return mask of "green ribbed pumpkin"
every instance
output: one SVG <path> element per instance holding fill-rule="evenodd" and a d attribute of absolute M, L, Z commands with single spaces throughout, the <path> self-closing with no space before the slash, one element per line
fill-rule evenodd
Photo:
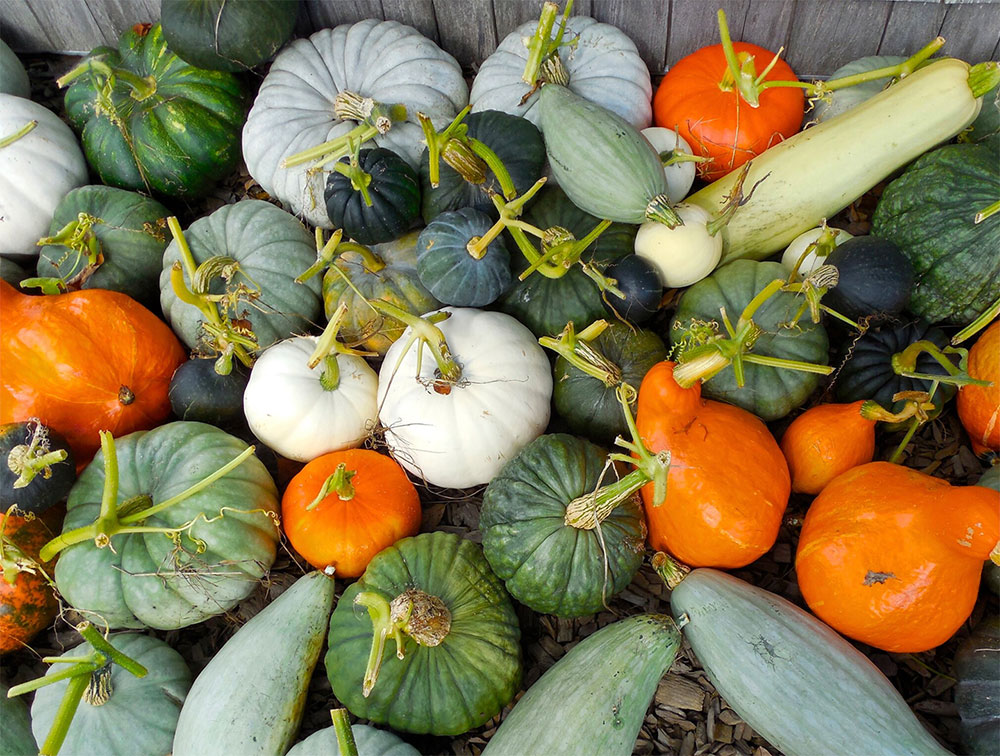
<path fill-rule="evenodd" d="M 958 648 L 955 658 L 954 673 L 958 679 L 955 689 L 955 702 L 960 718 L 959 732 L 967 753 L 985 756 L 996 753 L 997 744 L 1000 740 L 1000 711 L 996 708 L 1000 697 L 1000 617 L 994 614 L 985 617 L 976 625 L 971 634 Z"/>
<path fill-rule="evenodd" d="M 350 726 L 358 751 L 358 756 L 420 756 L 419 751 L 391 732 L 360 724 Z M 331 726 L 315 732 L 294 746 L 285 756 L 341 756 L 339 746 L 334 728 Z"/>

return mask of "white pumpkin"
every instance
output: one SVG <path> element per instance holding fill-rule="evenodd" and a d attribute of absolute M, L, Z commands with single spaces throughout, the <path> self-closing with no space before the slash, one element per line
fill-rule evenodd
<path fill-rule="evenodd" d="M 639 130 L 650 125 L 652 116 L 651 103 L 652 90 L 649 71 L 631 39 L 619 29 L 586 16 L 572 16 L 567 21 L 564 41 L 577 40 L 575 47 L 561 46 L 558 54 L 569 77 L 567 87 L 575 93 L 616 113 Z M 473 112 L 484 110 L 497 110 L 524 117 L 539 126 L 536 92 L 524 104 L 520 104 L 530 87 L 521 80 L 529 55 L 524 40 L 533 36 L 538 21 L 528 21 L 506 36 L 495 52 L 484 61 L 473 83 L 470 98 Z"/>
<path fill-rule="evenodd" d="M 451 316 L 438 324 L 463 375 L 452 385 L 435 390 L 437 365 L 428 346 L 409 345 L 410 328 L 388 349 L 379 376 L 379 414 L 391 455 L 405 468 L 430 484 L 448 488 L 466 488 L 488 483 L 509 459 L 545 430 L 549 420 L 552 382 L 549 360 L 531 332 L 514 318 L 503 313 L 451 307 L 442 309 Z"/>
<path fill-rule="evenodd" d="M 782 254 L 781 263 L 789 273 L 794 269 L 796 263 L 809 247 L 814 247 L 802 260 L 798 269 L 798 275 L 800 279 L 810 274 L 818 267 L 824 264 L 826 256 L 836 247 L 854 236 L 843 229 L 825 227 L 821 226 L 805 231 L 793 240 Z M 816 245 L 826 233 L 825 243 L 822 250 L 817 249 Z"/>
<path fill-rule="evenodd" d="M 634 244 L 635 253 L 646 260 L 654 266 L 664 288 L 677 288 L 689 286 L 708 276 L 714 269 L 721 258 L 723 245 L 721 234 L 710 234 L 707 225 L 713 217 L 700 206 L 682 203 L 673 207 L 684 224 L 672 228 L 655 221 L 646 222 L 639 227 Z"/>
<path fill-rule="evenodd" d="M 694 182 L 696 171 L 696 160 L 682 160 L 664 166 L 664 173 L 667 180 L 667 193 L 670 204 L 677 204 L 688 195 Z M 650 127 L 641 130 L 641 134 L 646 138 L 658 153 L 671 152 L 682 155 L 693 155 L 691 148 L 685 139 L 672 129 L 661 127 Z"/>
<path fill-rule="evenodd" d="M 389 131 L 373 140 L 377 145 L 394 151 L 416 168 L 425 143 L 416 113 L 425 113 L 438 129 L 446 125 L 468 103 L 468 88 L 457 60 L 413 28 L 396 22 L 371 19 L 320 31 L 288 44 L 274 61 L 261 86 L 243 130 L 243 154 L 249 173 L 264 189 L 314 226 L 331 228 L 323 197 L 328 170 L 312 170 L 309 163 L 287 168 L 281 166 L 283 159 L 347 133 L 358 124 L 352 120 L 340 120 L 334 113 L 334 100 L 340 92 L 348 91 L 386 105 L 401 104 L 407 107 L 407 122 L 393 124 Z"/>
<path fill-rule="evenodd" d="M 244 396 L 244 411 L 249 427 L 262 442 L 282 456 L 297 461 L 309 461 L 325 453 L 359 446 L 377 423 L 376 393 L 378 380 L 375 371 L 360 357 L 338 353 L 339 383 L 335 389 L 328 390 L 321 384 L 325 364 L 321 361 L 314 369 L 307 366 L 318 341 L 317 337 L 301 336 L 281 341 L 265 350 L 254 365 Z"/>
<path fill-rule="evenodd" d="M 69 127 L 52 112 L 33 101 L 7 94 L 0 94 L 0 142 L 16 134 L 34 120 L 38 124 L 28 133 L 0 148 L 0 255 L 23 259 L 37 256 L 40 249 L 35 245 L 39 238 L 47 235 L 56 207 L 69 191 L 87 183 L 87 166 L 77 139 Z"/>

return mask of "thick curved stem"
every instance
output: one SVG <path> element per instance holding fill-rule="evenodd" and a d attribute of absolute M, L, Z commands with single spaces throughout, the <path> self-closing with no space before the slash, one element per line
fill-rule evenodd
<path fill-rule="evenodd" d="M 358 471 L 347 470 L 346 463 L 341 462 L 331 475 L 327 477 L 313 501 L 305 509 L 311 511 L 332 493 L 336 493 L 340 501 L 350 501 L 355 495 L 355 489 L 351 481 Z"/>
<path fill-rule="evenodd" d="M 956 346 L 962 343 L 978 333 L 989 325 L 1000 313 L 1000 297 L 982 313 L 971 323 L 955 335 L 951 340 L 951 345 Z"/>
<path fill-rule="evenodd" d="M 667 586 L 672 590 L 676 588 L 685 577 L 691 572 L 691 568 L 675 560 L 663 552 L 656 552 L 651 559 L 651 565 Z"/>
<path fill-rule="evenodd" d="M 568 323 L 557 338 L 543 336 L 538 339 L 541 346 L 554 351 L 574 367 L 590 377 L 600 381 L 607 387 L 618 386 L 622 381 L 622 372 L 621 367 L 611 362 L 590 344 L 609 326 L 606 320 L 597 320 L 577 335 L 572 322 Z"/>
<path fill-rule="evenodd" d="M 346 709 L 345 708 L 330 710 L 334 730 L 338 744 L 339 756 L 358 756 L 358 749 L 355 741 Z"/>
<path fill-rule="evenodd" d="M 461 368 L 454 359 L 449 346 L 441 330 L 427 319 L 415 315 L 397 306 L 382 300 L 372 300 L 368 303 L 375 309 L 400 321 L 411 328 L 415 339 L 426 345 L 430 349 L 441 376 L 441 380 L 449 384 L 457 383 L 462 377 Z"/>
<path fill-rule="evenodd" d="M 367 608 L 373 625 L 373 641 L 365 671 L 362 691 L 364 696 L 368 697 L 378 678 L 384 656 L 387 639 L 392 636 L 396 643 L 398 659 L 404 658 L 404 642 L 400 628 L 392 622 L 390 605 L 388 601 L 377 593 L 370 591 L 362 591 L 355 596 L 354 603 Z"/>
<path fill-rule="evenodd" d="M 38 120 L 31 120 L 26 123 L 26 125 L 14 133 L 0 139 L 0 150 L 14 143 L 28 134 L 38 126 Z"/>
<path fill-rule="evenodd" d="M 89 58 L 55 81 L 60 89 L 86 73 L 92 73 L 107 80 L 120 81 L 126 84 L 131 90 L 131 97 L 138 101 L 143 101 L 156 93 L 157 83 L 153 75 L 144 78 L 122 68 L 113 66 L 99 58 Z"/>

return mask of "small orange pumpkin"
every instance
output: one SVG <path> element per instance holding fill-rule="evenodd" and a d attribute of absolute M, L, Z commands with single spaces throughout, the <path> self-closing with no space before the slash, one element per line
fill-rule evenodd
<path fill-rule="evenodd" d="M 642 489 L 648 528 L 648 543 L 655 549 L 668 551 L 691 566 L 733 568 L 751 563 L 774 545 L 790 491 L 789 471 L 778 444 L 760 419 L 739 407 L 701 398 L 700 384 L 684 390 L 673 379 L 674 362 L 660 362 L 646 374 L 639 391 L 636 420 L 637 428 L 646 447 L 654 453 L 669 449 L 671 456 L 666 498 L 660 506 L 654 506 L 652 483 Z"/>
<path fill-rule="evenodd" d="M 332 565 L 338 577 L 352 578 L 361 576 L 373 556 L 402 538 L 418 534 L 421 522 L 421 508 L 417 492 L 398 463 L 388 457 L 367 449 L 351 449 L 325 454 L 307 463 L 290 481 L 282 500 L 282 525 L 292 546 L 313 566 L 320 570 Z"/>
<path fill-rule="evenodd" d="M 992 385 L 988 387 L 969 385 L 960 388 L 957 399 L 957 407 L 960 420 L 970 437 L 975 454 L 982 454 L 990 450 L 1000 451 L 1000 320 L 993 322 L 980 336 L 970 350 L 967 366 L 969 375 L 973 378 L 990 381 Z"/>
<path fill-rule="evenodd" d="M 0 583 L 0 654 L 21 649 L 38 633 L 52 623 L 58 611 L 58 601 L 48 582 L 32 562 L 37 563 L 39 549 L 55 535 L 41 518 L 34 516 L 27 518 L 0 512 L 0 537 L 2 544 Z M 54 561 L 40 565 L 51 578 Z"/>
<path fill-rule="evenodd" d="M 24 421 L 33 416 L 65 436 L 80 467 L 85 466 L 100 446 L 99 430 L 109 430 L 115 437 L 163 423 L 171 411 L 167 390 L 174 370 L 186 359 L 186 352 L 168 326 L 151 312 L 126 295 L 108 290 L 92 289 L 51 296 L 25 296 L 5 282 L 0 282 L 0 361 L 4 364 L 0 381 L 0 424 Z"/>
<path fill-rule="evenodd" d="M 863 400 L 847 404 L 821 404 L 806 410 L 789 425 L 782 439 L 780 447 L 786 459 L 791 477 L 791 491 L 808 494 L 817 494 L 835 477 L 853 467 L 872 461 L 875 449 L 875 422 L 862 416 Z"/>
<path fill-rule="evenodd" d="M 796 561 L 798 583 L 805 601 L 816 615 L 844 635 L 891 652 L 921 652 L 947 641 L 970 615 L 975 604 L 984 561 L 1000 546 L 1000 494 L 980 486 L 957 486 L 901 466 L 885 462 L 873 462 L 850 469 L 830 482 L 810 506 L 801 532 Z"/>

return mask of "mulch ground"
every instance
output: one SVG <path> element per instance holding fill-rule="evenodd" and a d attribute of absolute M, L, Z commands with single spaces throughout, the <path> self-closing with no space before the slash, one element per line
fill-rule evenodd
<path fill-rule="evenodd" d="M 718 754 L 722 756 L 778 756 L 779 752 L 763 740 L 721 699 L 686 643 L 673 666 L 660 683 L 636 743 L 635 754 Z M 926 727 L 948 748 L 960 753 L 952 668 L 956 647 L 985 613 L 998 611 L 998 597 L 983 591 L 969 621 L 950 641 L 936 649 L 918 654 L 892 654 L 856 644 L 894 684 Z M 538 614 L 518 605 L 525 662 L 525 690 L 574 645 L 598 629 L 623 617 L 646 612 L 669 612 L 669 591 L 646 564 L 627 589 L 610 601 L 606 611 L 573 621 Z M 236 630 L 308 570 L 308 565 L 285 545 L 265 584 L 231 612 L 195 626 L 176 631 L 154 633 L 181 652 L 196 676 Z M 907 446 L 905 465 L 960 485 L 974 484 L 988 465 L 974 456 L 952 406 L 937 419 L 921 428 Z M 810 498 L 793 494 L 776 545 L 764 556 L 735 575 L 803 606 L 794 574 L 794 552 Z M 477 542 L 481 491 L 435 491 L 420 489 L 424 510 L 423 530 L 447 530 Z M 2 678 L 6 685 L 21 683 L 45 673 L 40 658 L 62 653 L 78 639 L 72 628 L 74 618 L 70 610 L 48 631 L 37 637 L 32 648 L 3 657 Z M 225 204 L 247 197 L 267 198 L 243 169 L 198 203 L 184 207 L 169 204 L 185 225 Z M 403 735 L 424 754 L 479 754 L 513 704 L 484 726 L 454 739 Z M 71 57 L 35 56 L 26 60 L 35 99 L 62 114 L 62 102 L 53 80 L 70 67 Z M 329 725 L 329 709 L 337 706 L 320 660 L 311 683 L 301 737 Z M 854 233 L 865 233 L 877 190 L 832 221 Z M 876 459 L 886 459 L 901 441 L 902 434 L 880 434 Z M 670 306 L 654 322 L 652 328 L 665 336 Z M 281 463 L 279 486 L 297 470 L 295 463 Z M 771 425 L 779 439 L 788 419 Z M 347 583 L 337 580 L 338 596 Z"/>

